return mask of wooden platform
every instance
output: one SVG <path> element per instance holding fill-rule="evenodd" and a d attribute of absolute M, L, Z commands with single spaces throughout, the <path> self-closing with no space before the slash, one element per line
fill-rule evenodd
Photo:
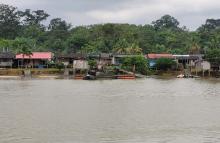
<path fill-rule="evenodd" d="M 84 75 L 75 75 L 74 79 L 77 80 L 83 80 L 84 79 Z"/>

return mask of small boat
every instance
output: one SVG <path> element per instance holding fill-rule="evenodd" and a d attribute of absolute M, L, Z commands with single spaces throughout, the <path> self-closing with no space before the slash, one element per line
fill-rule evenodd
<path fill-rule="evenodd" d="M 85 80 L 96 80 L 96 76 L 88 74 L 82 79 Z"/>
<path fill-rule="evenodd" d="M 190 75 L 184 74 L 186 75 L 183 74 L 181 74 L 176 77 L 178 78 L 199 78 L 199 76 Z"/>
<path fill-rule="evenodd" d="M 186 76 L 183 74 L 181 74 L 176 77 L 178 78 L 184 78 Z"/>

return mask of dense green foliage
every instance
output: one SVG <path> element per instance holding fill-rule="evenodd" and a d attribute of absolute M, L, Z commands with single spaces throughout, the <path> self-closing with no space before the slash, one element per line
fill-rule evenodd
<path fill-rule="evenodd" d="M 139 55 L 141 56 L 128 57 L 123 59 L 122 67 L 127 70 L 141 73 L 142 74 L 146 74 L 148 69 L 148 63 L 146 59 L 143 56 Z"/>
<path fill-rule="evenodd" d="M 217 64 L 220 65 L 220 49 L 211 49 L 213 50 L 208 50 L 205 55 L 205 58 L 213 64 Z"/>
<path fill-rule="evenodd" d="M 97 67 L 97 63 L 96 60 L 90 60 L 89 59 L 88 64 L 90 67 L 90 69 L 93 69 Z"/>
<path fill-rule="evenodd" d="M 184 27 L 180 27 L 179 21 L 170 15 L 166 15 L 155 21 L 151 24 L 141 25 L 119 24 L 114 24 L 110 23 L 85 26 L 72 27 L 68 22 L 59 18 L 55 18 L 50 21 L 48 26 L 41 23 L 48 20 L 49 15 L 43 10 L 39 10 L 33 11 L 29 9 L 22 11 L 18 10 L 16 7 L 0 4 L 0 48 L 5 49 L 9 49 L 15 52 L 19 52 L 28 47 L 30 51 L 51 51 L 55 53 L 68 53 L 72 52 L 93 53 L 98 53 L 102 52 L 124 54 L 157 53 L 170 53 L 177 54 L 200 53 L 205 53 L 213 49 L 220 49 L 220 20 L 208 19 L 206 23 L 193 32 L 189 31 Z M 19 41 L 23 41 L 23 44 L 17 45 Z"/>
<path fill-rule="evenodd" d="M 176 64 L 177 64 L 173 59 L 161 58 L 157 60 L 156 63 L 156 68 L 159 70 L 166 70 L 170 69 L 175 68 Z"/>

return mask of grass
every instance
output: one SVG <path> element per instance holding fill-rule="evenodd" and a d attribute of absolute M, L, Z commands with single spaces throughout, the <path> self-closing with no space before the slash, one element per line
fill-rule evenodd
<path fill-rule="evenodd" d="M 63 74 L 63 70 L 53 68 L 51 69 L 30 69 L 32 74 L 35 75 L 56 75 Z M 0 69 L 0 75 L 13 76 L 17 76 L 22 75 L 23 70 L 26 70 L 24 69 Z"/>

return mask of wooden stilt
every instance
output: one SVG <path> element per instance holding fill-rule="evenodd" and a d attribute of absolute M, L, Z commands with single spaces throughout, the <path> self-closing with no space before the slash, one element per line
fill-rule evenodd
<path fill-rule="evenodd" d="M 196 76 L 198 76 L 197 67 L 197 65 L 195 65 L 195 68 Z"/>

